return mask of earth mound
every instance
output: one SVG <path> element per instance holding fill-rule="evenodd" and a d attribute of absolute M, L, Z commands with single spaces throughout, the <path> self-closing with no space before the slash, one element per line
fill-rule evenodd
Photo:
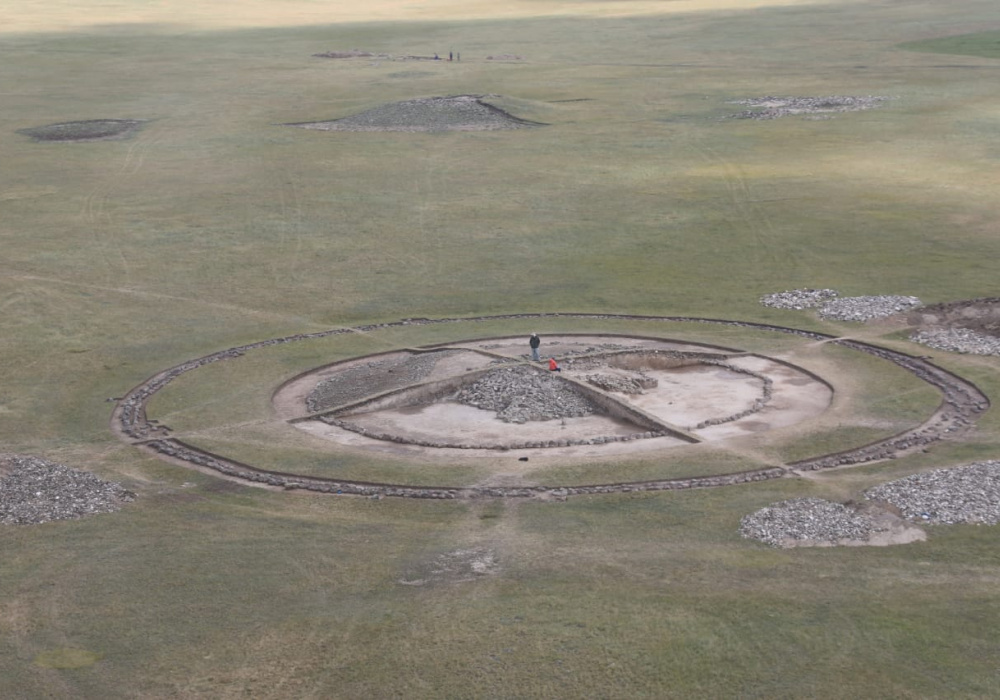
<path fill-rule="evenodd" d="M 387 104 L 352 116 L 326 121 L 284 124 L 288 126 L 324 131 L 401 132 L 478 131 L 517 129 L 544 125 L 542 123 L 521 119 L 488 103 L 486 95 L 460 95 L 456 96 L 423 98 Z"/>
<path fill-rule="evenodd" d="M 136 132 L 144 122 L 140 120 L 118 119 L 97 119 L 59 123 L 19 130 L 18 133 L 31 137 L 34 141 L 66 142 L 75 142 L 124 139 Z"/>
<path fill-rule="evenodd" d="M 990 355 L 1000 355 L 1000 298 L 993 297 L 949 302 L 924 307 L 910 314 L 907 320 L 918 329 L 911 335 L 911 340 L 936 349 L 967 354 Z"/>

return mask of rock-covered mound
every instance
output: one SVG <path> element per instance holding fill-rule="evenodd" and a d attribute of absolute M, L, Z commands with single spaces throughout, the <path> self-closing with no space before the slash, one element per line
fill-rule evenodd
<path fill-rule="evenodd" d="M 908 311 L 923 304 L 918 297 L 910 296 L 877 295 L 873 296 L 841 297 L 827 302 L 820 307 L 818 312 L 820 316 L 827 319 L 843 321 L 858 321 L 863 322 L 887 317 Z"/>
<path fill-rule="evenodd" d="M 802 288 L 768 294 L 761 297 L 759 302 L 765 307 L 800 310 L 808 308 L 815 308 L 840 296 L 834 289 L 822 289 Z"/>
<path fill-rule="evenodd" d="M 38 524 L 56 520 L 74 519 L 97 514 L 117 511 L 124 503 L 134 500 L 135 494 L 127 490 L 118 483 L 104 481 L 92 474 L 35 457 L 27 456 L 7 455 L 0 458 L 0 524 Z"/>
<path fill-rule="evenodd" d="M 453 397 L 457 402 L 485 410 L 495 411 L 499 419 L 511 423 L 521 423 L 584 416 L 598 412 L 596 407 L 567 383 L 555 376 L 543 374 L 529 367 L 520 366 L 491 370 L 475 381 L 459 390 Z"/>
<path fill-rule="evenodd" d="M 732 116 L 737 119 L 770 120 L 788 116 L 838 113 L 868 110 L 877 108 L 890 98 L 883 96 L 836 96 L 814 97 L 787 97 L 765 96 L 756 98 L 748 98 L 732 102 L 750 108 Z"/>
<path fill-rule="evenodd" d="M 126 138 L 139 129 L 144 122 L 140 120 L 120 119 L 97 119 L 59 123 L 19 130 L 18 133 L 28 136 L 37 141 L 92 141 L 118 139 Z"/>
<path fill-rule="evenodd" d="M 904 517 L 915 522 L 939 524 L 975 523 L 992 525 L 1000 523 L 1000 461 L 985 461 L 948 469 L 938 469 L 926 473 L 913 475 L 869 489 L 865 493 L 866 498 L 887 503 L 899 509 Z"/>
<path fill-rule="evenodd" d="M 455 96 L 423 98 L 388 104 L 354 115 L 335 120 L 289 124 L 285 125 L 309 129 L 333 131 L 388 131 L 411 132 L 503 130 L 540 126 L 540 123 L 518 118 L 488 103 L 485 95 L 459 95 Z"/>
<path fill-rule="evenodd" d="M 758 540 L 774 546 L 786 546 L 791 542 L 802 541 L 836 544 L 846 541 L 866 541 L 876 529 L 873 519 L 847 506 L 817 498 L 797 498 L 773 504 L 743 517 L 739 529 L 741 535 L 746 538 Z"/>
<path fill-rule="evenodd" d="M 990 355 L 996 356 L 1000 354 L 1000 339 L 992 335 L 987 335 L 968 328 L 955 327 L 921 330 L 915 332 L 909 337 L 913 341 L 935 349 L 965 354 Z"/>
<path fill-rule="evenodd" d="M 318 383 L 306 398 L 306 407 L 309 412 L 318 412 L 357 401 L 383 392 L 406 387 L 422 380 L 430 374 L 441 359 L 455 355 L 457 351 L 442 351 L 410 356 L 404 355 L 387 357 L 347 368 Z"/>

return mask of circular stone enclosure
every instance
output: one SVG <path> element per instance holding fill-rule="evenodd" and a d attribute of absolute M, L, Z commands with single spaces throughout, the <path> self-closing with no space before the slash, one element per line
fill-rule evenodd
<path fill-rule="evenodd" d="M 274 338 L 216 352 L 161 371 L 119 398 L 112 416 L 112 428 L 126 442 L 166 460 L 248 483 L 331 493 L 431 498 L 556 496 L 623 491 L 667 490 L 737 484 L 883 460 L 963 434 L 989 406 L 989 399 L 973 384 L 922 358 L 863 342 L 800 329 L 741 321 L 687 317 L 552 313 L 434 319 L 411 319 Z M 590 327 L 614 324 L 690 324 L 717 329 L 728 338 L 742 332 L 785 335 L 775 347 L 797 347 L 808 356 L 827 346 L 848 362 L 852 352 L 901 369 L 935 390 L 941 401 L 920 423 L 899 423 L 898 432 L 862 445 L 785 462 L 756 457 L 749 461 L 760 466 L 741 471 L 624 482 L 604 456 L 641 449 L 668 465 L 672 447 L 685 445 L 677 465 L 698 464 L 690 443 L 744 444 L 774 435 L 804 435 L 794 422 L 824 421 L 832 386 L 817 374 L 790 363 L 787 356 L 773 356 L 726 347 L 641 335 L 543 333 L 542 354 L 558 358 L 564 371 L 554 374 L 528 357 L 527 335 L 467 340 L 395 350 L 318 367 L 283 382 L 272 396 L 274 412 L 269 418 L 239 425 L 248 430 L 259 424 L 293 441 L 296 427 L 314 433 L 306 438 L 337 465 L 359 446 L 406 455 L 385 473 L 406 469 L 414 453 L 475 458 L 477 453 L 508 464 L 543 455 L 565 456 L 571 463 L 596 459 L 609 468 L 607 481 L 588 485 L 509 481 L 488 479 L 459 485 L 424 485 L 360 480 L 314 470 L 308 473 L 263 468 L 207 450 L 146 415 L 150 399 L 176 379 L 203 367 L 240 358 L 263 348 L 346 335 L 364 337 L 391 329 L 397 346 L 409 327 L 455 324 L 534 322 L 547 319 L 564 327 L 578 319 Z M 525 398 L 527 385 L 550 402 L 569 401 L 553 415 Z M 436 458 L 426 465 L 434 474 L 444 474 Z M 283 455 L 271 464 L 287 464 Z"/>
<path fill-rule="evenodd" d="M 601 446 L 614 452 L 656 449 L 712 441 L 788 426 L 821 414 L 829 405 L 833 391 L 827 383 L 788 362 L 728 348 L 633 336 L 563 334 L 545 337 L 543 350 L 560 361 L 560 372 L 549 372 L 547 361 L 532 363 L 524 337 L 492 338 L 381 354 L 334 364 L 296 377 L 273 394 L 277 415 L 308 432 L 342 444 L 373 446 L 377 442 L 445 449 L 517 450 L 559 448 L 562 454 L 573 454 L 572 448 Z M 433 458 L 433 449 L 407 452 Z"/>

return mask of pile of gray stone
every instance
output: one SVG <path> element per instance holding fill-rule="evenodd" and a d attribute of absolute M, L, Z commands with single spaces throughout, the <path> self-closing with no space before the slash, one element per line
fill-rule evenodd
<path fill-rule="evenodd" d="M 450 350 L 414 355 L 394 355 L 349 367 L 318 383 L 306 399 L 307 411 L 317 412 L 352 403 L 383 392 L 401 388 L 417 383 L 425 378 L 432 372 L 439 360 L 462 352 Z"/>
<path fill-rule="evenodd" d="M 490 96 L 484 95 L 458 95 L 454 96 L 422 98 L 386 104 L 355 115 L 329 121 L 285 124 L 302 128 L 332 131 L 366 131 L 429 132 L 459 130 L 466 131 L 517 129 L 541 125 L 514 116 L 486 101 Z"/>
<path fill-rule="evenodd" d="M 746 538 L 758 540 L 773 546 L 788 546 L 789 542 L 802 541 L 835 544 L 847 541 L 866 541 L 878 528 L 870 517 L 851 507 L 817 498 L 797 498 L 773 504 L 743 517 L 739 529 L 741 535 Z"/>
<path fill-rule="evenodd" d="M 765 306 L 775 308 L 801 310 L 820 306 L 838 297 L 839 293 L 832 289 L 821 289 L 803 288 L 773 293 L 765 295 L 760 298 L 760 303 Z"/>
<path fill-rule="evenodd" d="M 862 322 L 886 317 L 901 313 L 922 305 L 921 300 L 913 296 L 877 295 L 873 296 L 841 297 L 827 302 L 820 307 L 818 312 L 820 316 L 827 319 L 843 321 L 858 321 Z"/>
<path fill-rule="evenodd" d="M 841 113 L 868 110 L 878 108 L 889 98 L 884 96 L 837 96 L 815 97 L 788 97 L 767 96 L 733 101 L 733 103 L 751 108 L 733 115 L 733 118 L 758 120 L 770 120 L 787 116 Z"/>
<path fill-rule="evenodd" d="M 633 373 L 626 375 L 618 374 L 597 373 L 584 376 L 585 380 L 590 384 L 606 391 L 632 395 L 643 394 L 646 389 L 655 388 L 658 384 L 658 379 L 638 373 Z"/>
<path fill-rule="evenodd" d="M 1000 338 L 984 334 L 967 328 L 956 327 L 921 330 L 910 335 L 911 340 L 929 347 L 950 352 L 981 355 L 1000 355 Z"/>
<path fill-rule="evenodd" d="M 1000 461 L 985 461 L 948 469 L 939 469 L 911 476 L 875 487 L 866 491 L 865 495 L 868 499 L 887 503 L 899 509 L 904 517 L 912 521 L 933 524 L 973 523 L 994 525 L 1000 522 Z"/>
<path fill-rule="evenodd" d="M 127 490 L 120 483 L 104 481 L 92 474 L 32 456 L 8 455 L 0 457 L 0 519 L 0 524 L 37 524 L 58 520 L 74 519 L 97 514 L 117 511 L 124 503 L 134 500 L 135 494 Z"/>
<path fill-rule="evenodd" d="M 458 391 L 453 397 L 456 402 L 486 410 L 495 411 L 499 419 L 510 423 L 521 423 L 591 415 L 597 411 L 596 407 L 569 384 L 556 377 L 525 366 L 494 369 Z"/>

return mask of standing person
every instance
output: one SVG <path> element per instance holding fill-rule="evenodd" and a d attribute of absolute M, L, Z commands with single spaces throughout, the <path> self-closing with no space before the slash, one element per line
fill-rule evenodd
<path fill-rule="evenodd" d="M 529 340 L 529 345 L 531 349 L 533 361 L 540 361 L 539 349 L 540 343 L 540 339 L 537 333 L 532 333 Z"/>

